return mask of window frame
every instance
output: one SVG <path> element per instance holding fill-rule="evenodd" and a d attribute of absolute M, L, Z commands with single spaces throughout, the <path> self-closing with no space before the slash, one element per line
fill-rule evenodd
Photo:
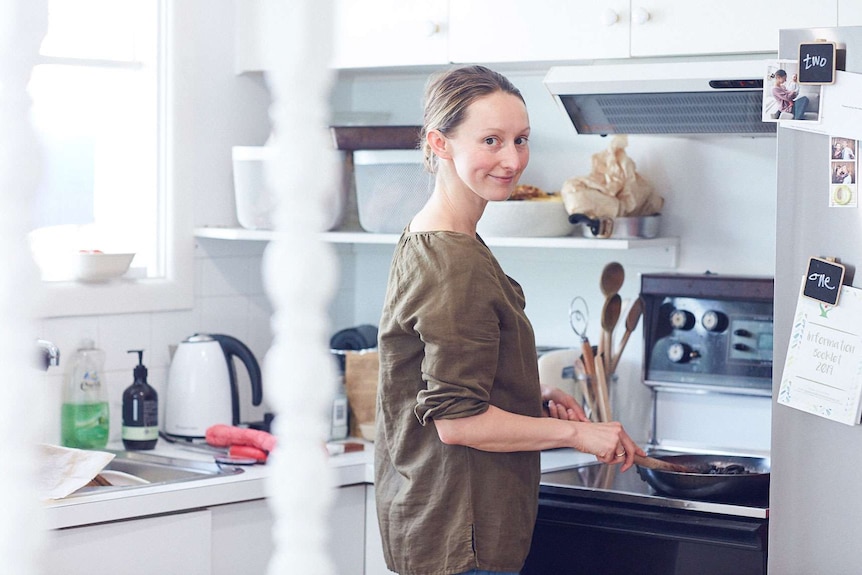
<path fill-rule="evenodd" d="M 174 170 L 175 156 L 173 70 L 171 58 L 172 46 L 175 37 L 169 1 L 159 0 L 159 58 L 160 62 L 158 99 L 159 121 L 159 156 L 158 181 L 161 188 L 159 207 L 159 220 L 165 247 L 164 277 L 155 278 L 123 279 L 102 284 L 90 284 L 71 281 L 41 281 L 41 294 L 36 299 L 36 314 L 43 318 L 104 314 L 136 313 L 188 309 L 194 306 L 193 280 L 194 245 L 191 199 L 184 200 L 176 185 Z"/>

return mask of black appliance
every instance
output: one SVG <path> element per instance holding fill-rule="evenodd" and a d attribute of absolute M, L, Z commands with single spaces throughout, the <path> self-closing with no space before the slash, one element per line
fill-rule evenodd
<path fill-rule="evenodd" d="M 655 489 L 634 469 L 620 474 L 618 466 L 590 463 L 542 474 L 539 510 L 531 551 L 521 575 L 615 574 L 642 575 L 726 574 L 759 575 L 766 574 L 769 506 L 767 488 L 711 497 L 668 495 Z M 745 453 L 714 443 L 689 442 L 683 449 L 662 438 L 661 396 L 686 394 L 708 407 L 705 414 L 726 411 L 733 425 L 748 425 L 745 417 L 734 419 L 734 401 L 766 402 L 768 408 L 771 394 L 773 279 L 767 278 L 716 275 L 646 274 L 641 277 L 641 296 L 644 302 L 644 346 L 643 381 L 652 390 L 652 430 L 646 450 L 655 457 L 689 453 L 734 456 L 759 456 L 761 468 L 769 469 L 769 458 L 762 453 Z"/>

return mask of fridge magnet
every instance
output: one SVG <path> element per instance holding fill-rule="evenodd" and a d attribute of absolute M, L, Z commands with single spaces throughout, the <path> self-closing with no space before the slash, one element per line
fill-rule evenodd
<path fill-rule="evenodd" d="M 858 164 L 857 160 L 858 150 L 858 141 L 850 138 L 832 136 L 830 140 L 830 192 L 829 207 L 858 207 Z"/>
<path fill-rule="evenodd" d="M 808 297 L 799 296 L 788 347 L 788 351 L 777 398 L 779 404 L 849 425 L 859 425 L 862 412 L 862 290 L 848 286 L 841 286 L 841 306 L 832 306 Z M 807 281 L 807 277 L 803 282 L 803 290 Z"/>
<path fill-rule="evenodd" d="M 818 40 L 813 43 L 801 43 L 799 49 L 799 83 L 809 85 L 816 85 L 831 84 L 835 81 L 836 59 L 836 43 Z"/>
<path fill-rule="evenodd" d="M 802 295 L 832 306 L 837 305 L 840 294 L 840 287 L 844 284 L 845 266 L 837 262 L 835 258 L 824 258 L 810 257 L 802 291 Z"/>
<path fill-rule="evenodd" d="M 797 61 L 787 60 L 768 61 L 764 82 L 764 87 L 762 111 L 762 121 L 767 122 L 778 122 L 791 126 L 798 123 L 815 124 L 820 122 L 820 104 L 822 87 L 817 85 L 802 85 L 799 80 L 799 65 Z"/>

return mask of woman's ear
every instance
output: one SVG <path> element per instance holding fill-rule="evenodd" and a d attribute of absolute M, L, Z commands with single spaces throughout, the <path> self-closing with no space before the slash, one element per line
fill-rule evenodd
<path fill-rule="evenodd" d="M 429 130 L 426 135 L 426 140 L 431 150 L 438 158 L 445 159 L 451 159 L 451 155 L 449 152 L 449 144 L 447 139 L 437 130 Z"/>

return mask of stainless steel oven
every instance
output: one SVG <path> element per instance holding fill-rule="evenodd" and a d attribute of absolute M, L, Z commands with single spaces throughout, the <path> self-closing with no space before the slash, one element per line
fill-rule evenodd
<path fill-rule="evenodd" d="M 643 382 L 650 388 L 652 401 L 651 436 L 646 449 L 654 456 L 693 454 L 758 459 L 767 471 L 765 489 L 760 481 L 756 489 L 731 490 L 715 496 L 659 491 L 634 469 L 620 474 L 618 467 L 592 463 L 542 474 L 539 510 L 531 551 L 521 575 L 614 574 L 674 575 L 765 574 L 767 565 L 769 411 L 771 407 L 773 282 L 771 278 L 714 275 L 648 274 L 641 276 L 641 296 L 644 302 L 644 339 Z"/>

